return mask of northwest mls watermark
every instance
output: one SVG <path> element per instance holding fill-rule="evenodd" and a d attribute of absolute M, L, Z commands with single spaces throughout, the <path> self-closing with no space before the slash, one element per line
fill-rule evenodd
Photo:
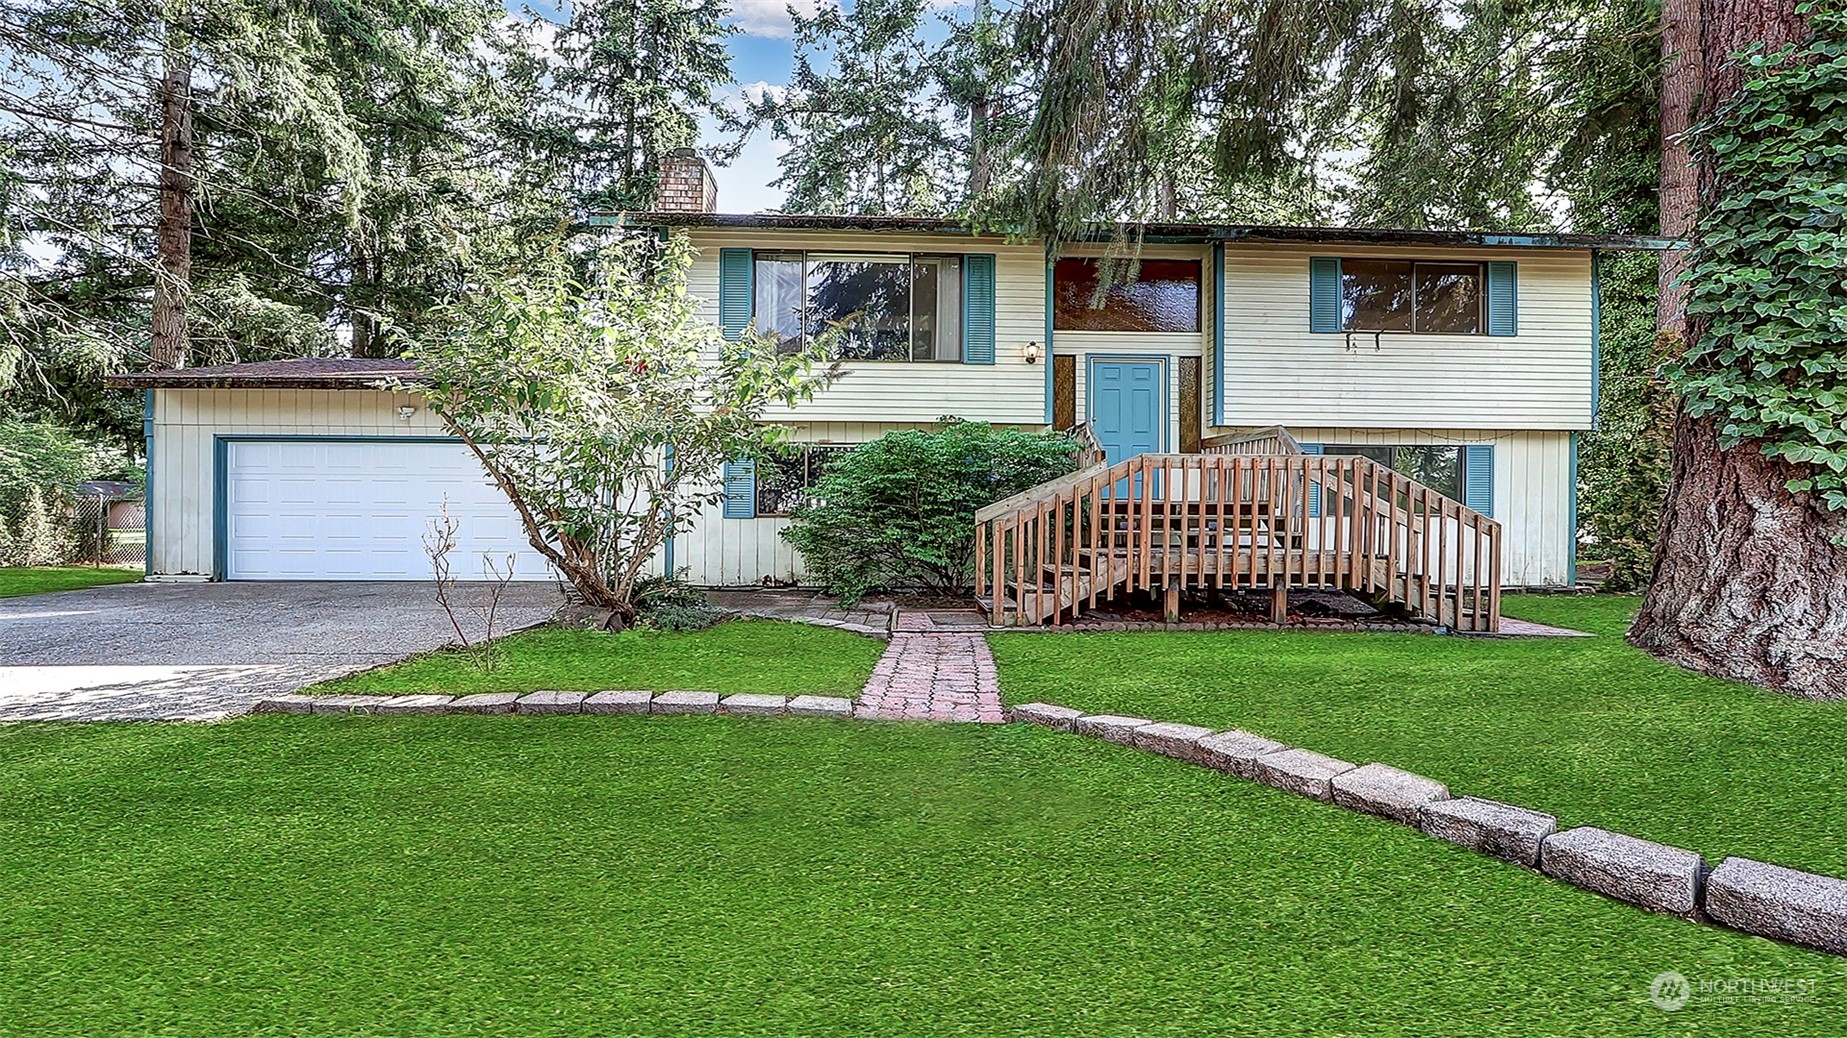
<path fill-rule="evenodd" d="M 1766 977 L 1691 979 L 1676 970 L 1659 973 L 1650 983 L 1648 990 L 1649 1001 L 1659 1009 L 1670 1012 L 1677 1011 L 1692 1005 L 1735 1005 L 1753 1003 L 1811 1004 L 1819 1002 L 1818 981 L 1813 978 Z"/>

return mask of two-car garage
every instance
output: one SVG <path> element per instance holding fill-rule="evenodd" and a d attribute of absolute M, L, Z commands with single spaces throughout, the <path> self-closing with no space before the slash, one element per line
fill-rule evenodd
<path fill-rule="evenodd" d="M 455 547 L 448 557 L 456 580 L 484 580 L 484 555 L 503 568 L 512 556 L 514 580 L 555 580 L 543 557 L 531 547 L 513 508 L 464 444 L 453 437 L 412 388 L 416 372 L 406 360 L 304 359 L 195 368 L 114 378 L 113 383 L 143 390 L 147 448 L 149 573 L 152 578 L 287 581 L 422 581 L 434 577 L 425 542 L 444 509 L 455 524 Z"/>
<path fill-rule="evenodd" d="M 520 522 L 504 495 L 489 481 L 472 453 L 457 441 L 397 437 L 372 439 L 220 438 L 223 479 L 222 578 L 229 580 L 429 580 L 433 567 L 425 545 L 444 511 L 455 526 L 455 545 L 448 558 L 455 578 L 465 580 L 492 579 L 483 557 L 504 571 L 511 556 L 514 579 L 550 579 L 545 562 L 529 545 Z"/>

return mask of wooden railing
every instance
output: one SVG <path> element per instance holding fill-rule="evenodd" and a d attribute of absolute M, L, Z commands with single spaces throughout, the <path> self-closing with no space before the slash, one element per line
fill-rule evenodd
<path fill-rule="evenodd" d="M 1159 591 L 1175 596 L 1186 588 L 1269 589 L 1280 602 L 1288 589 L 1336 587 L 1457 630 L 1489 632 L 1498 629 L 1502 532 L 1499 523 L 1366 457 L 1276 454 L 1144 454 L 1112 466 L 1094 465 L 980 510 L 976 518 L 976 595 L 988 601 L 991 623 L 1010 625 L 1066 622 L 1119 594 Z"/>
<path fill-rule="evenodd" d="M 1081 469 L 1103 463 L 1106 459 L 1106 453 L 1095 435 L 1094 426 L 1091 421 L 1084 421 L 1065 431 L 1076 440 L 1078 444 L 1075 461 L 1077 467 Z"/>
<path fill-rule="evenodd" d="M 1274 426 L 1245 432 L 1220 435 L 1201 439 L 1200 453 L 1219 455 L 1270 455 L 1274 454 L 1301 455 L 1305 453 L 1292 435 L 1283 426 Z"/>

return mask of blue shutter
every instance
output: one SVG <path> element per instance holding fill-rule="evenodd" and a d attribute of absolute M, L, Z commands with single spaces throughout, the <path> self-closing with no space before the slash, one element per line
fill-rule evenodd
<path fill-rule="evenodd" d="M 1323 504 L 1323 487 L 1319 482 L 1311 481 L 1308 490 L 1307 513 L 1309 518 L 1316 518 L 1321 515 Z M 1303 443 L 1299 445 L 1304 454 L 1319 456 L 1325 453 L 1323 445 L 1318 443 Z"/>
<path fill-rule="evenodd" d="M 1469 445 L 1462 448 L 1464 464 L 1464 506 L 1491 518 L 1494 513 L 1494 448 L 1490 445 Z"/>
<path fill-rule="evenodd" d="M 1517 334 L 1517 285 L 1516 264 L 1512 262 L 1491 262 L 1486 264 L 1487 330 L 1490 336 L 1512 336 Z"/>
<path fill-rule="evenodd" d="M 1339 258 L 1315 257 L 1310 259 L 1310 331 L 1314 333 L 1337 333 L 1341 331 L 1342 321 L 1341 290 L 1341 262 Z"/>
<path fill-rule="evenodd" d="M 727 462 L 724 468 L 724 500 L 723 517 L 729 518 L 753 519 L 756 515 L 755 500 L 756 485 L 753 459 L 740 459 Z"/>
<path fill-rule="evenodd" d="M 995 256 L 991 254 L 968 254 L 963 257 L 963 363 L 991 365 L 995 363 Z M 1049 371 L 1051 360 L 1046 356 L 1045 361 Z"/>
<path fill-rule="evenodd" d="M 737 341 L 752 322 L 754 302 L 754 270 L 752 250 L 747 248 L 725 248 L 720 250 L 720 277 L 718 305 L 720 326 L 725 340 Z"/>

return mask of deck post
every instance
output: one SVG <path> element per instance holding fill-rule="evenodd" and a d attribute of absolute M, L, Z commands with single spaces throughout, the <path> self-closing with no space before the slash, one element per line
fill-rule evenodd
<path fill-rule="evenodd" d="M 1278 584 L 1271 588 L 1271 622 L 1278 624 L 1287 623 L 1287 598 L 1288 594 L 1286 586 Z"/>
<path fill-rule="evenodd" d="M 1163 610 L 1166 623 L 1179 623 L 1180 615 L 1180 582 L 1171 579 L 1166 582 L 1163 594 Z"/>

